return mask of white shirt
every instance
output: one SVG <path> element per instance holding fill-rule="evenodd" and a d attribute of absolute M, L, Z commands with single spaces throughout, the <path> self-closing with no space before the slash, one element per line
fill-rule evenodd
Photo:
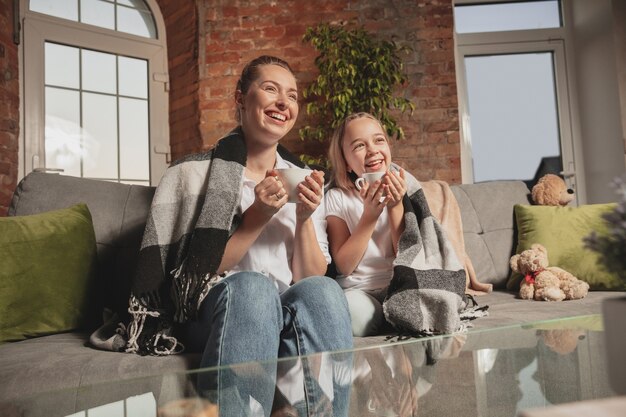
<path fill-rule="evenodd" d="M 349 276 L 338 276 L 337 281 L 343 289 L 352 288 L 366 290 L 372 290 L 385 288 L 389 285 L 392 275 L 392 265 L 396 255 L 393 250 L 388 213 L 386 209 L 381 213 L 361 261 Z M 345 222 L 352 235 L 362 215 L 364 208 L 363 200 L 354 192 L 348 193 L 339 188 L 333 188 L 325 194 L 326 210 L 326 216 L 336 216 Z"/>
<path fill-rule="evenodd" d="M 296 221 L 296 203 L 286 203 L 269 221 L 259 236 L 236 266 L 227 272 L 227 276 L 239 271 L 256 271 L 273 279 L 279 291 L 282 292 L 288 288 L 292 280 L 291 262 L 293 255 Z M 324 205 L 323 199 L 320 205 L 311 216 L 319 244 L 328 264 L 331 259 L 328 246 Z M 239 207 L 239 214 L 244 212 L 253 204 L 255 197 L 254 189 L 256 185 L 255 181 L 244 176 L 241 201 Z M 277 154 L 276 168 L 285 168 L 296 167 L 295 165 L 283 159 Z"/>

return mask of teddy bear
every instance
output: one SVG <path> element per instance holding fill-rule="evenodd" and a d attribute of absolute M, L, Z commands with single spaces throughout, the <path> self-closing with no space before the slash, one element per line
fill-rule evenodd
<path fill-rule="evenodd" d="M 579 341 L 585 339 L 585 331 L 580 329 L 542 329 L 537 331 L 537 335 L 541 337 L 546 347 L 547 347 L 554 352 L 563 355 L 568 354 L 576 350 Z"/>
<path fill-rule="evenodd" d="M 519 294 L 522 299 L 552 301 L 556 301 L 580 299 L 585 297 L 589 289 L 589 285 L 585 282 L 577 278 L 570 273 L 558 267 L 549 267 L 548 254 L 546 249 L 542 244 L 531 244 L 531 248 L 511 257 L 510 262 L 511 269 L 515 272 L 521 273 L 524 277 L 520 285 L 520 289 Z"/>
<path fill-rule="evenodd" d="M 555 206 L 567 206 L 574 198 L 574 191 L 568 188 L 564 180 L 559 176 L 552 174 L 546 174 L 539 179 L 537 183 L 533 186 L 531 191 L 532 199 L 536 205 Z"/>

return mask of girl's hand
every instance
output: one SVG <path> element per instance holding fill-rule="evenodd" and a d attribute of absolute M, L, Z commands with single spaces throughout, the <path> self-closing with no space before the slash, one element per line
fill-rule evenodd
<path fill-rule="evenodd" d="M 266 177 L 254 187 L 255 195 L 255 200 L 252 205 L 256 210 L 268 219 L 270 218 L 284 206 L 288 199 L 287 193 L 283 186 L 282 182 L 278 178 L 276 171 L 272 170 L 266 172 Z"/>
<path fill-rule="evenodd" d="M 396 206 L 401 203 L 403 197 L 407 191 L 407 187 L 405 179 L 405 170 L 401 168 L 399 173 L 388 171 L 386 175 L 383 178 L 383 182 L 387 187 L 386 195 L 388 199 L 387 205 L 391 208 Z"/>
<path fill-rule="evenodd" d="M 306 177 L 304 181 L 297 185 L 299 193 L 298 196 L 299 201 L 296 207 L 296 215 L 297 221 L 302 221 L 308 219 L 321 203 L 323 195 L 324 177 L 324 172 L 316 170 L 313 170 L 312 174 Z"/>
<path fill-rule="evenodd" d="M 389 200 L 389 194 L 387 190 L 388 186 L 380 180 L 376 180 L 373 184 L 365 183 L 359 192 L 364 204 L 364 209 L 362 217 L 368 220 L 373 221 L 377 220 L 387 204 Z M 383 195 L 387 195 L 384 198 Z"/>

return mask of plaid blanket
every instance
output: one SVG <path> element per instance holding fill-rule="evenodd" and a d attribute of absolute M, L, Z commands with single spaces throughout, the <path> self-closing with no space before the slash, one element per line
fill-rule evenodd
<path fill-rule="evenodd" d="M 425 335 L 455 332 L 464 328 L 461 318 L 468 320 L 485 314 L 478 309 L 469 309 L 465 295 L 466 273 L 442 227 L 432 214 L 427 203 L 424 192 L 418 180 L 406 172 L 407 192 L 403 198 L 405 228 L 400 238 L 398 252 L 393 265 L 393 275 L 383 307 L 384 316 L 398 331 L 412 334 Z"/>
<path fill-rule="evenodd" d="M 204 153 L 191 155 L 169 167 L 156 189 L 148 218 L 139 255 L 136 275 L 132 284 L 129 310 L 132 322 L 121 330 L 127 339 L 124 351 L 141 354 L 166 355 L 178 352 L 184 348 L 172 334 L 174 323 L 182 323 L 196 316 L 199 307 L 209 290 L 220 278 L 216 273 L 222 259 L 227 241 L 240 222 L 241 218 L 238 208 L 240 204 L 247 153 L 243 133 L 239 127 L 217 142 L 214 148 Z M 300 161 L 279 144 L 278 153 L 285 159 L 301 167 Z"/>

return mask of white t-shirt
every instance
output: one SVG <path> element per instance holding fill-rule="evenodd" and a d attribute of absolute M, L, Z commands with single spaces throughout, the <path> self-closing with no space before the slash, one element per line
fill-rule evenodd
<path fill-rule="evenodd" d="M 337 281 L 343 289 L 352 288 L 366 290 L 372 290 L 385 288 L 389 285 L 392 275 L 392 264 L 395 258 L 395 254 L 393 250 L 388 213 L 386 209 L 380 215 L 363 257 L 351 275 L 338 277 Z M 355 191 L 348 193 L 339 188 L 333 188 L 325 194 L 326 208 L 326 216 L 336 216 L 345 222 L 352 235 L 362 215 L 364 208 L 363 201 Z"/>
<path fill-rule="evenodd" d="M 288 288 L 292 280 L 291 262 L 293 254 L 296 222 L 296 203 L 286 203 L 272 218 L 266 225 L 262 232 L 237 265 L 227 272 L 227 276 L 239 271 L 256 271 L 273 279 L 279 291 L 282 292 Z M 324 200 L 311 216 L 319 245 L 328 263 L 331 259 L 328 248 L 324 204 Z M 244 212 L 253 204 L 255 197 L 254 189 L 256 182 L 244 176 L 241 202 L 239 208 L 239 214 Z M 295 165 L 283 159 L 277 154 L 276 168 L 285 168 L 296 167 Z"/>

